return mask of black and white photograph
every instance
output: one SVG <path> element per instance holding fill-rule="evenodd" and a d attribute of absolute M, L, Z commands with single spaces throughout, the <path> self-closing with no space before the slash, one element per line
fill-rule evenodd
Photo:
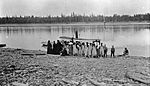
<path fill-rule="evenodd" d="M 0 86 L 150 86 L 150 0 L 0 0 Z"/>

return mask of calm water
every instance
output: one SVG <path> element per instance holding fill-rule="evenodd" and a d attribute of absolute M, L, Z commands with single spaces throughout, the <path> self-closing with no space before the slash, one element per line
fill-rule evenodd
<path fill-rule="evenodd" d="M 116 24 L 107 25 L 105 30 L 103 25 L 98 25 L 92 24 L 94 25 L 90 25 L 86 24 L 88 25 L 28 25 L 16 25 L 12 26 L 10 25 L 0 26 L 0 43 L 6 43 L 7 45 L 7 47 L 14 48 L 22 48 L 34 50 L 36 49 L 45 50 L 45 48 L 41 47 L 41 42 L 44 42 L 48 40 L 54 41 L 58 40 L 60 36 L 68 36 L 72 37 L 74 35 L 74 31 L 77 30 L 78 30 L 79 34 L 79 37 L 84 38 L 96 38 L 101 39 L 103 43 L 108 44 L 106 45 L 110 48 L 113 44 L 116 48 L 116 54 L 121 54 L 124 48 L 124 47 L 128 47 L 129 51 L 130 51 L 130 55 L 137 56 L 150 56 L 150 25 L 148 24 Z"/>

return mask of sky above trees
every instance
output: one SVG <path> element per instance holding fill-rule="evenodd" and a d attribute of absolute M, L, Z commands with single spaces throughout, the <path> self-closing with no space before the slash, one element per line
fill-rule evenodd
<path fill-rule="evenodd" d="M 72 13 L 73 12 L 77 14 L 82 14 L 89 15 L 93 14 L 96 15 L 100 14 L 101 15 L 111 15 L 115 14 L 124 15 L 130 15 L 137 14 L 150 13 L 150 0 L 0 0 L 0 16 L 21 16 L 19 15 L 26 16 L 30 15 L 41 16 L 46 16 L 50 15 L 54 16 L 58 15 L 58 17 L 62 13 L 66 15 L 68 15 Z"/>

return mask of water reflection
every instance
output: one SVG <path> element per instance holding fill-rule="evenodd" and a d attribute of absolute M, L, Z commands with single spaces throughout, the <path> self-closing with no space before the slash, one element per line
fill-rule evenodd
<path fill-rule="evenodd" d="M 132 25 L 107 25 L 105 30 L 103 25 L 90 25 L 92 26 L 84 25 L 56 25 L 51 26 L 39 27 L 35 25 L 35 27 L 20 27 L 22 26 L 14 27 L 0 27 L 0 42 L 6 43 L 8 46 L 9 47 L 21 48 L 32 49 L 43 49 L 41 46 L 41 42 L 49 40 L 54 41 L 58 39 L 59 39 L 60 36 L 70 36 L 70 37 L 74 36 L 74 32 L 77 30 L 79 33 L 79 37 L 84 38 L 96 38 L 101 39 L 104 43 L 108 45 L 108 47 L 111 47 L 111 45 L 116 45 L 114 46 L 118 49 L 117 52 L 118 54 L 121 53 L 124 47 L 128 47 L 130 49 L 131 55 L 135 55 L 150 56 L 149 51 L 150 51 L 149 47 L 150 49 L 150 25 L 136 25 L 132 24 Z"/>

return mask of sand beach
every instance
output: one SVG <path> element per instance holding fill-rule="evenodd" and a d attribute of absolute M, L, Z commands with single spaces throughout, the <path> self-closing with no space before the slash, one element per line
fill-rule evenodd
<path fill-rule="evenodd" d="M 128 56 L 124 56 L 112 58 L 108 57 L 109 58 L 90 58 L 75 56 L 63 56 L 47 54 L 46 53 L 45 51 L 35 50 L 16 49 L 12 48 L 0 48 L 0 85 L 3 86 L 150 86 L 150 61 L 149 57 Z"/>

